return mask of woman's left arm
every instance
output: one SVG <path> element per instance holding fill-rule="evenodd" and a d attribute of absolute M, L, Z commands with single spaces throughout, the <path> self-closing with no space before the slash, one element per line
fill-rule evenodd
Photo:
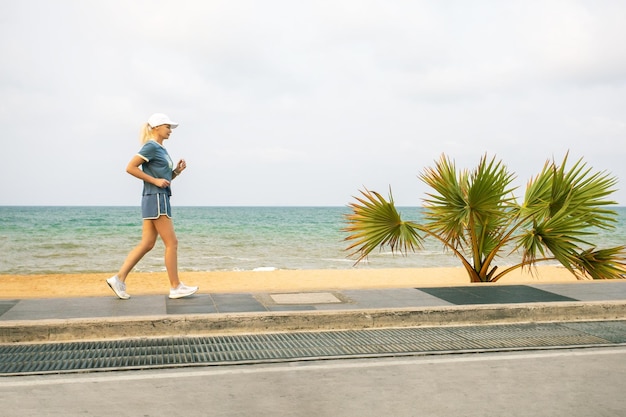
<path fill-rule="evenodd" d="M 181 159 L 177 164 L 176 168 L 173 171 L 173 179 L 180 175 L 185 168 L 186 170 L 186 161 L 183 159 Z"/>

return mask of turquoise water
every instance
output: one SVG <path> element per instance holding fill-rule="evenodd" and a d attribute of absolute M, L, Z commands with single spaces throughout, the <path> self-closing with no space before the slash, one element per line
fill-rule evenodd
<path fill-rule="evenodd" d="M 345 207 L 174 207 L 174 220 L 179 242 L 179 267 L 181 271 L 228 271 L 266 269 L 348 269 L 353 267 L 354 259 L 347 258 L 343 216 L 350 210 Z M 127 254 L 139 241 L 141 234 L 140 208 L 136 207 L 10 207 L 0 207 L 0 274 L 83 273 L 117 271 Z M 402 268 L 448 266 L 459 266 L 459 262 L 432 240 L 424 250 L 405 257 L 385 252 L 372 254 L 367 262 L 361 263 L 357 268 Z M 614 232 L 604 232 L 594 239 L 601 246 L 626 245 L 626 208 L 616 208 L 620 219 Z M 137 266 L 136 271 L 163 271 L 163 246 L 161 241 Z M 404 218 L 419 221 L 420 213 L 418 208 L 400 208 Z"/>

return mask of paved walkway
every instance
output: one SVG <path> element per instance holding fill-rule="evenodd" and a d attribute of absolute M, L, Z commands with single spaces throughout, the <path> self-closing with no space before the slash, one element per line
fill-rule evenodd
<path fill-rule="evenodd" d="M 40 299 L 0 299 L 0 324 L 8 325 L 12 321 L 34 321 L 54 319 L 85 319 L 183 315 L 214 315 L 222 313 L 252 313 L 322 311 L 346 311 L 419 308 L 478 305 L 575 302 L 593 302 L 626 300 L 626 280 L 554 284 L 518 285 L 485 285 L 475 284 L 470 286 L 448 287 L 326 291 L 295 293 L 224 293 L 220 294 L 202 293 L 183 299 L 171 300 L 165 296 L 134 296 L 129 300 L 119 300 L 111 293 L 110 297 L 58 298 Z"/>

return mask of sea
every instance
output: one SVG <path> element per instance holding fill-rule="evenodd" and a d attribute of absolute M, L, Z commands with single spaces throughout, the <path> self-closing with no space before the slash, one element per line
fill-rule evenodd
<path fill-rule="evenodd" d="M 369 268 L 416 268 L 450 266 L 460 266 L 459 261 L 431 238 L 423 249 L 406 255 L 393 254 L 387 249 L 375 252 L 355 266 L 356 259 L 347 251 L 345 215 L 351 210 L 347 207 L 173 207 L 174 224 L 179 242 L 178 257 L 180 271 L 256 271 Z M 0 206 L 0 274 L 16 274 L 20 275 L 49 274 L 113 273 L 117 271 L 128 253 L 140 241 L 142 220 L 139 207 L 122 207 Z M 626 245 L 626 207 L 617 207 L 618 219 L 614 230 L 602 232 L 592 238 L 598 247 Z M 159 239 L 155 248 L 142 259 L 134 270 L 140 272 L 164 272 L 163 245 Z M 416 207 L 400 207 L 403 219 L 418 221 L 422 218 L 421 209 Z M 503 264 L 511 264 L 516 260 L 513 255 L 499 261 Z"/>

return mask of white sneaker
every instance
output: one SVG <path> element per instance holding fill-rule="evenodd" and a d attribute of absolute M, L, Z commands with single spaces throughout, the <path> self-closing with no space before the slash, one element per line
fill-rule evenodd
<path fill-rule="evenodd" d="M 170 289 L 169 299 L 173 299 L 182 298 L 193 294 L 198 291 L 199 287 L 195 286 L 193 287 L 189 287 L 185 285 L 181 282 L 178 287 L 174 289 Z"/>
<path fill-rule="evenodd" d="M 109 286 L 120 299 L 126 300 L 131 297 L 126 292 L 126 286 L 124 282 L 120 281 L 117 275 L 116 275 L 106 280 L 106 281 Z"/>

